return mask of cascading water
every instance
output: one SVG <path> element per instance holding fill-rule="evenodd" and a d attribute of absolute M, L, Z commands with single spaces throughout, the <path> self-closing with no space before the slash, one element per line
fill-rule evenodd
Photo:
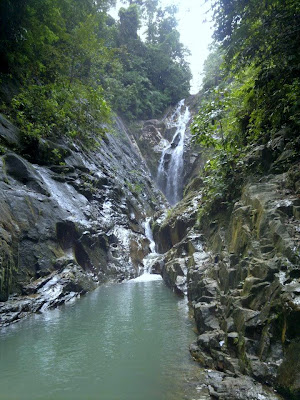
<path fill-rule="evenodd" d="M 178 104 L 175 110 L 167 124 L 169 128 L 177 128 L 171 142 L 167 144 L 162 153 L 158 169 L 157 178 L 157 182 L 158 186 L 165 195 L 170 204 L 173 205 L 181 200 L 183 188 L 183 163 L 184 143 L 185 133 L 190 117 L 190 112 L 188 107 L 184 105 L 185 101 L 183 98 Z"/>
<path fill-rule="evenodd" d="M 151 253 L 155 253 L 155 241 L 154 241 L 152 232 L 150 224 L 150 218 L 147 218 L 146 222 L 145 223 L 145 235 L 147 239 L 148 239 L 150 243 L 149 248 L 150 246 Z"/>
<path fill-rule="evenodd" d="M 150 224 L 150 218 L 147 218 L 145 222 L 145 235 L 148 240 L 149 240 L 150 244 L 149 243 L 150 252 L 143 260 L 144 267 L 143 272 L 143 274 L 136 278 L 131 280 L 131 282 L 141 281 L 145 281 L 162 280 L 161 276 L 157 274 L 152 274 L 152 268 L 154 264 L 157 260 L 159 256 L 160 255 L 156 253 L 155 249 L 155 245 Z"/>

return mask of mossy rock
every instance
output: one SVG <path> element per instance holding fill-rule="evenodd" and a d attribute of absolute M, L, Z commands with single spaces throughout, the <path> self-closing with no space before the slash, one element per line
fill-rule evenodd
<path fill-rule="evenodd" d="M 0 140 L 6 144 L 11 147 L 16 146 L 19 144 L 20 137 L 20 133 L 18 128 L 17 128 L 1 114 L 0 115 Z"/>
<path fill-rule="evenodd" d="M 4 240 L 0 240 L 0 301 L 6 301 L 10 293 L 13 282 L 13 278 L 16 271 L 14 260 L 12 254 L 11 249 Z"/>
<path fill-rule="evenodd" d="M 287 395 L 290 400 L 296 400 L 300 398 L 300 341 L 291 343 L 286 352 L 284 360 L 279 369 L 278 374 L 278 388 L 283 394 Z"/>
<path fill-rule="evenodd" d="M 293 166 L 288 170 L 287 177 L 286 183 L 287 181 L 287 186 L 298 194 L 300 193 L 300 165 L 298 164 Z"/>

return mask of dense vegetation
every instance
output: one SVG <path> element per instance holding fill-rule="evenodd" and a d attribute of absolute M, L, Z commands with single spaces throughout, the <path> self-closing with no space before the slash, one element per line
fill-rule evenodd
<path fill-rule="evenodd" d="M 289 141 L 289 163 L 299 160 L 300 90 L 300 4 L 294 0 L 236 0 L 215 0 L 214 7 L 215 30 L 214 34 L 215 42 L 214 50 L 206 61 L 204 81 L 199 112 L 194 121 L 192 128 L 196 142 L 214 149 L 214 155 L 206 165 L 206 197 L 214 201 L 220 206 L 226 204 L 236 197 L 245 178 L 244 170 L 249 175 L 249 162 L 244 169 L 245 160 L 244 155 L 256 146 L 273 142 L 278 135 L 284 136 L 285 145 Z M 255 167 L 262 171 L 263 163 Z"/>
<path fill-rule="evenodd" d="M 0 3 L 0 78 L 4 111 L 17 122 L 27 142 L 44 137 L 52 138 L 64 136 L 86 138 L 93 132 L 102 133 L 106 124 L 110 121 L 111 109 L 121 113 L 128 119 L 139 118 L 148 118 L 161 113 L 167 107 L 189 93 L 190 70 L 184 58 L 186 51 L 180 42 L 175 16 L 176 11 L 175 7 L 160 8 L 158 0 L 133 1 L 123 2 L 125 6 L 119 10 L 119 21 L 115 21 L 109 14 L 109 8 L 115 4 L 115 0 L 5 0 Z M 9 80 L 17 90 L 13 99 L 4 96 Z M 140 26 L 146 29 L 144 40 L 139 35 Z"/>

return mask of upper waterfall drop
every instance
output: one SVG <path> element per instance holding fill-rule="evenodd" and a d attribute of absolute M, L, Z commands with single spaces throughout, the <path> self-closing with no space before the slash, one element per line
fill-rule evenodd
<path fill-rule="evenodd" d="M 173 205 L 182 199 L 183 183 L 183 165 L 184 143 L 186 129 L 191 116 L 188 106 L 185 106 L 185 100 L 183 99 L 178 104 L 175 110 L 167 122 L 168 128 L 176 128 L 175 132 L 172 139 L 163 150 L 162 153 L 158 168 L 157 177 L 157 183 L 159 188 L 165 195 L 170 204 Z"/>

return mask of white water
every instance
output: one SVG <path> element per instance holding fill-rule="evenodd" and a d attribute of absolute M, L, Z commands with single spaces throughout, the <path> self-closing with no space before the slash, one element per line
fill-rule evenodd
<path fill-rule="evenodd" d="M 157 182 L 159 187 L 165 195 L 170 204 L 173 205 L 182 199 L 183 183 L 183 165 L 184 143 L 185 133 L 190 117 L 190 112 L 188 107 L 184 105 L 184 98 L 178 104 L 168 123 L 168 128 L 177 128 L 170 144 L 169 142 L 162 152 L 157 175 Z"/>
<path fill-rule="evenodd" d="M 157 281 L 161 281 L 162 279 L 162 277 L 160 275 L 156 274 L 151 274 L 147 272 L 145 272 L 145 273 L 134 279 L 132 279 L 129 281 L 127 282 L 142 282 Z"/>
<path fill-rule="evenodd" d="M 158 274 L 152 274 L 152 270 L 153 264 L 158 260 L 156 259 L 160 256 L 155 252 L 155 245 L 150 224 L 150 218 L 147 218 L 145 222 L 145 235 L 147 239 L 148 239 L 150 243 L 149 248 L 150 248 L 150 252 L 143 260 L 144 267 L 144 271 L 143 274 L 136 278 L 129 281 L 130 282 L 142 282 L 155 281 L 162 280 L 162 277 Z"/>
<path fill-rule="evenodd" d="M 145 235 L 147 239 L 148 239 L 150 243 L 150 247 L 151 253 L 155 253 L 155 243 L 154 241 L 152 232 L 150 224 L 150 218 L 147 218 L 146 222 L 145 223 Z"/>
<path fill-rule="evenodd" d="M 67 212 L 70 220 L 78 220 L 86 225 L 89 225 L 86 215 L 89 209 L 89 205 L 86 197 L 76 191 L 70 184 L 56 181 L 53 179 L 46 168 L 41 168 L 40 166 L 37 170 L 53 200 L 57 203 L 58 207 Z"/>

